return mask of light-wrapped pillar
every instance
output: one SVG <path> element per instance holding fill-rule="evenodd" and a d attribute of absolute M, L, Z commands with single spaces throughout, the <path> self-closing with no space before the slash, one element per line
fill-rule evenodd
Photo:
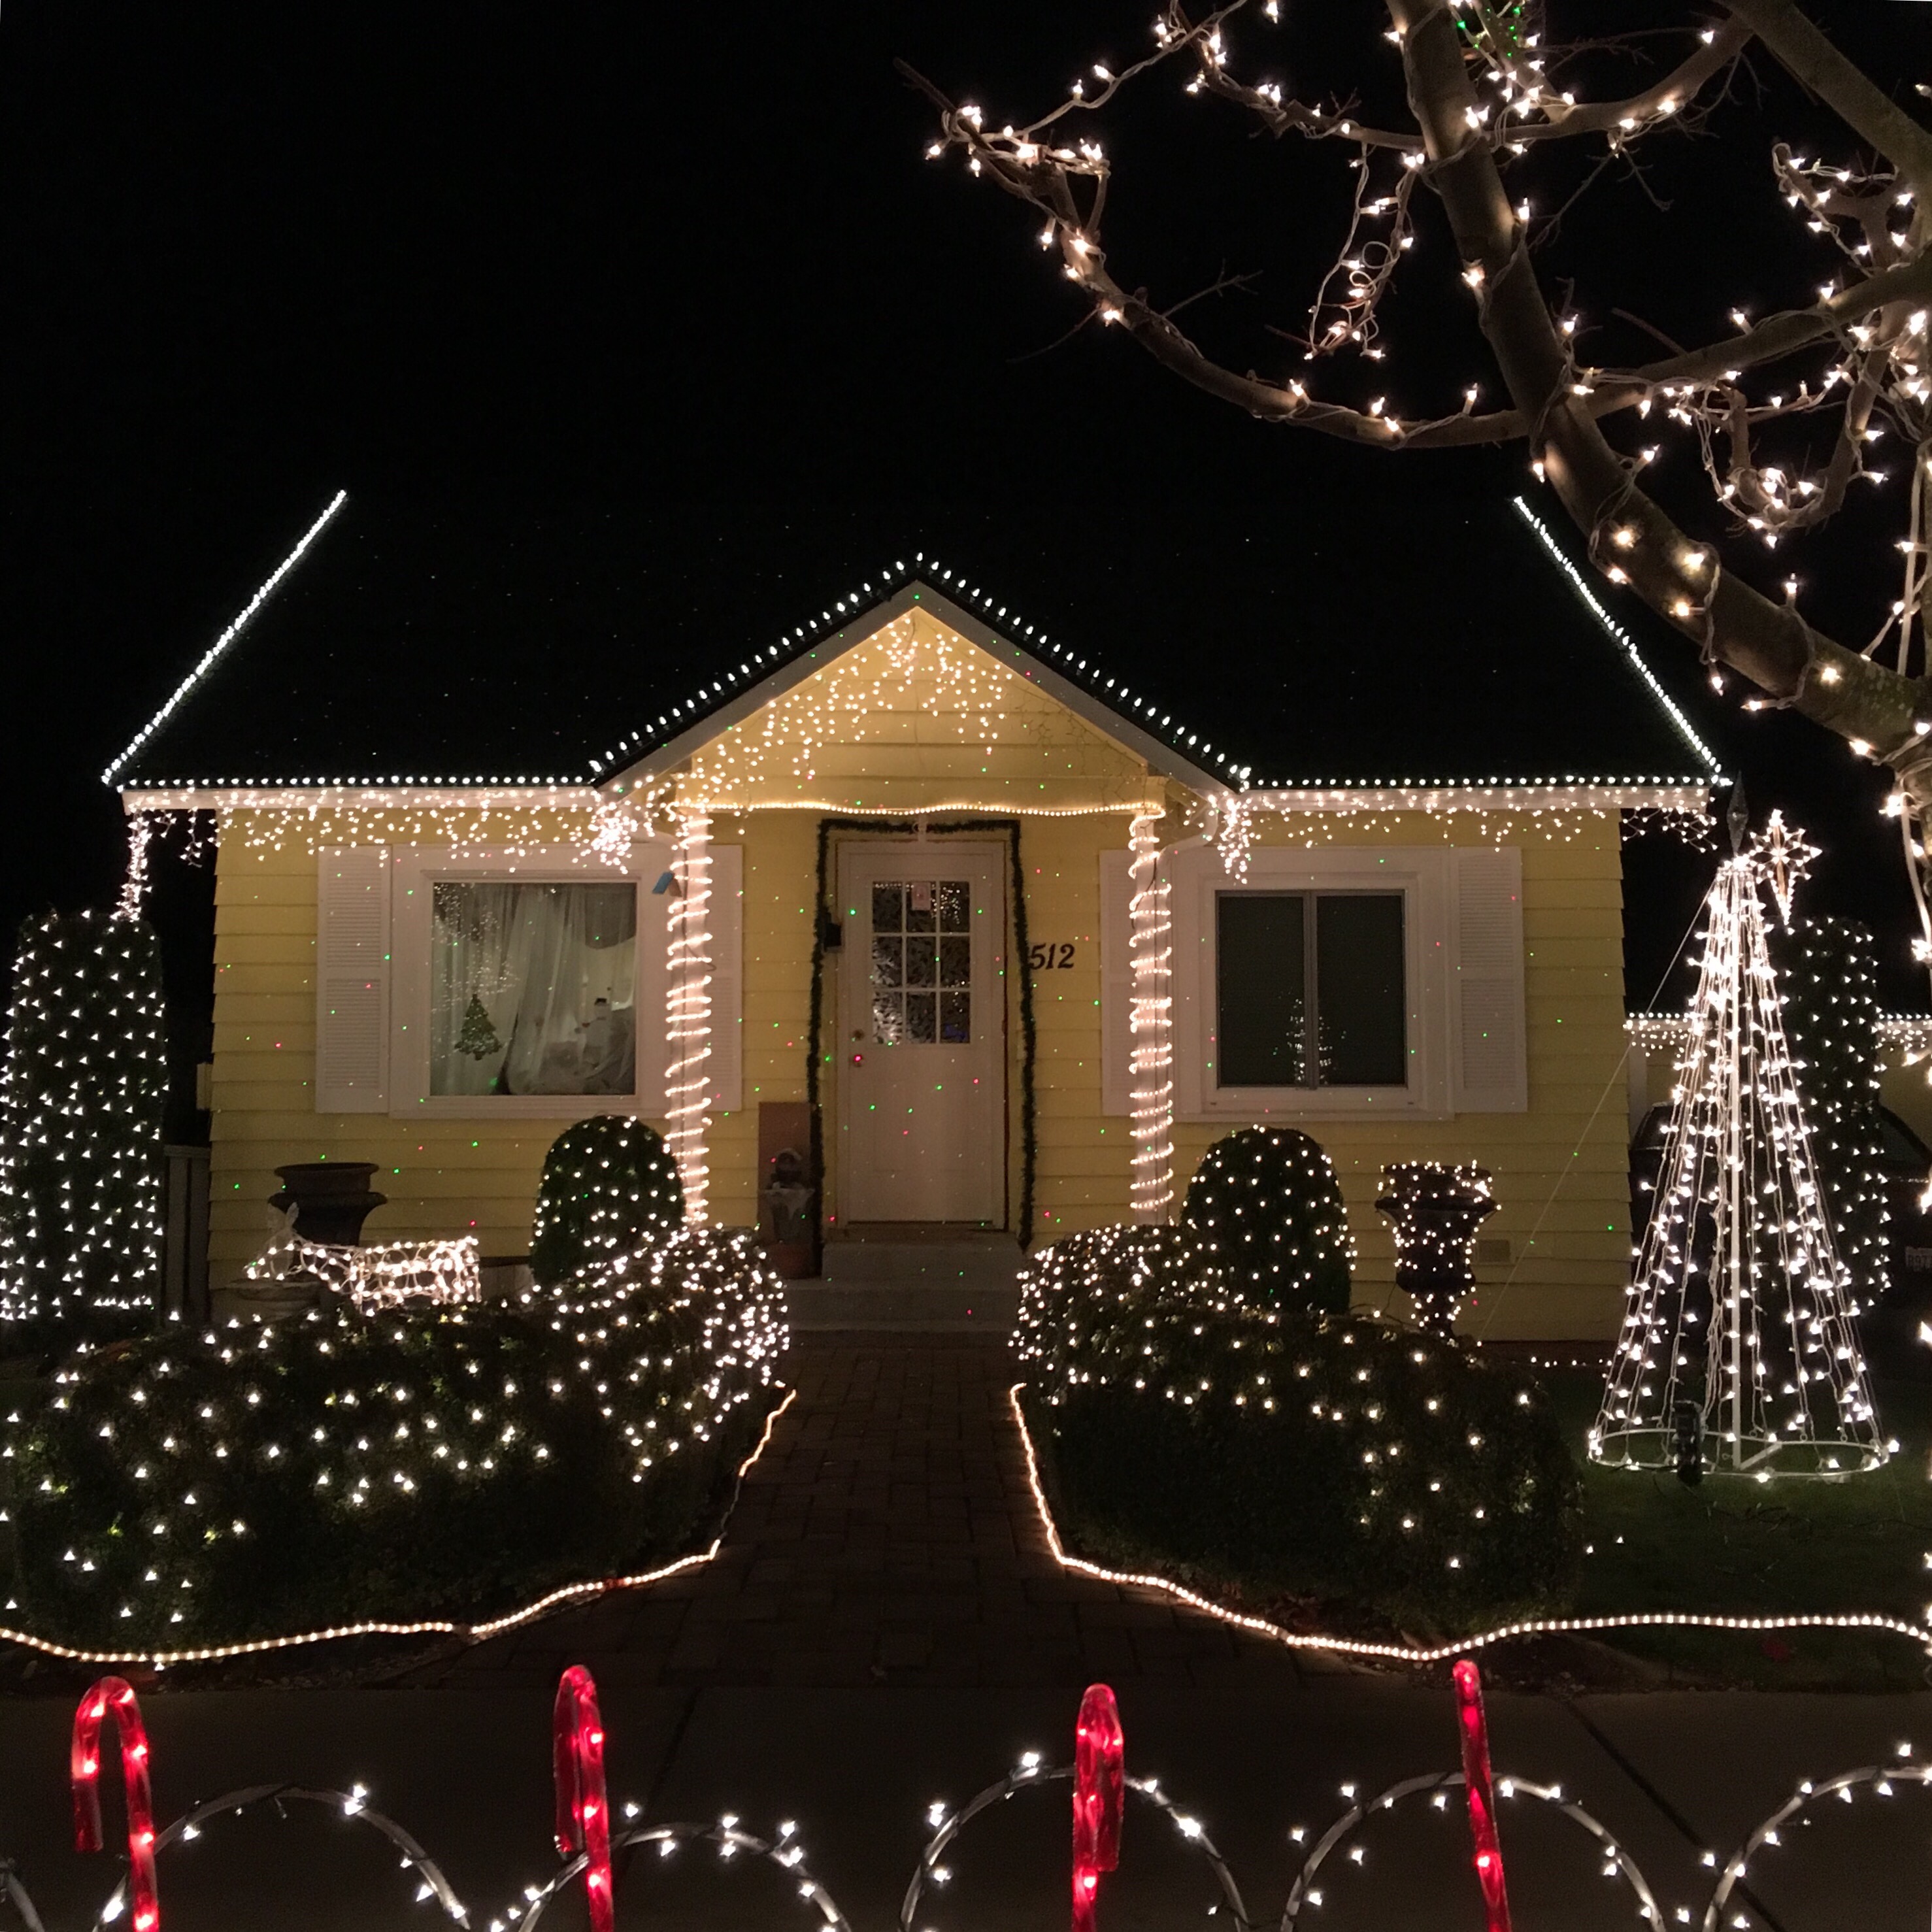
<path fill-rule="evenodd" d="M 684 1193 L 686 1222 L 692 1226 L 704 1226 L 708 1220 L 708 1132 L 710 1106 L 711 956 L 708 914 L 711 889 L 710 814 L 701 805 L 679 808 L 679 836 L 672 869 L 676 890 L 668 921 L 667 1034 L 667 1144 L 678 1166 Z"/>
<path fill-rule="evenodd" d="M 1130 1197 L 1135 1221 L 1143 1225 L 1165 1224 L 1172 1217 L 1174 1179 L 1172 1044 L 1172 932 L 1168 883 L 1160 861 L 1160 813 L 1145 811 L 1130 821 L 1130 956 L 1133 980 L 1130 1010 L 1132 1160 Z"/>

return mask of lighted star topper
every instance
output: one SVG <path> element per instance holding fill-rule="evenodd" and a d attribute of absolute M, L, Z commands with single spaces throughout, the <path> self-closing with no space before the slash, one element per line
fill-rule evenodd
<path fill-rule="evenodd" d="M 1780 811 L 1773 811 L 1762 834 L 1754 843 L 1751 854 L 1768 880 L 1783 924 L 1788 930 L 1791 922 L 1791 908 L 1796 889 L 1809 872 L 1822 849 L 1810 843 L 1799 827 L 1786 826 Z"/>

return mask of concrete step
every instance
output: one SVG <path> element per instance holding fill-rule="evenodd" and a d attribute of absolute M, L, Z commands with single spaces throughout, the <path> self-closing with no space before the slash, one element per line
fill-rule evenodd
<path fill-rule="evenodd" d="M 1011 1287 L 1022 1259 L 1018 1244 L 1006 1238 L 981 1240 L 871 1240 L 827 1242 L 823 1251 L 822 1279 L 828 1284 L 888 1283 L 901 1287 L 952 1286 L 971 1288 Z"/>
<path fill-rule="evenodd" d="M 1005 1334 L 1012 1330 L 1018 1313 L 1018 1291 L 1010 1282 L 977 1286 L 916 1280 L 903 1282 L 845 1280 L 790 1282 L 786 1286 L 792 1328 L 804 1333 L 856 1330 Z"/>

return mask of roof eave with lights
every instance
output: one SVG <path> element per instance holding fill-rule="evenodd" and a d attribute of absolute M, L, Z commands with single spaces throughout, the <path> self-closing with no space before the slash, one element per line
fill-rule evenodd
<path fill-rule="evenodd" d="M 912 565 L 896 562 L 771 644 L 754 652 L 567 775 L 382 775 L 142 778 L 119 786 L 126 812 L 394 805 L 590 807 L 670 774 L 698 750 L 916 606 L 1048 693 L 1157 772 L 1210 798 L 1240 794 L 1264 808 L 1294 814 L 1643 809 L 1701 812 L 1724 778 L 1716 760 L 1544 526 L 1520 498 L 1515 507 L 1610 640 L 1618 647 L 1703 770 L 1676 776 L 1496 776 L 1480 779 L 1301 774 L 1264 777 L 1159 706 L 922 551 Z M 177 690 L 102 776 L 111 784 L 236 643 L 252 617 L 316 543 L 346 500 L 339 494 Z"/>

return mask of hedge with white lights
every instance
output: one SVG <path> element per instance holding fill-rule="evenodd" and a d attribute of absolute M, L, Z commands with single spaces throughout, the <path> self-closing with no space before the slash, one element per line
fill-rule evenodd
<path fill-rule="evenodd" d="M 1018 1345 L 1029 1379 L 1026 1404 L 1061 1531 L 1083 1555 L 1196 1576 L 1246 1594 L 1341 1602 L 1415 1630 L 1552 1609 L 1572 1588 L 1582 1553 L 1580 1480 L 1549 1401 L 1526 1372 L 1426 1336 L 1363 1318 L 1286 1312 L 1192 1264 L 1184 1230 L 1115 1227 L 1071 1235 L 1032 1258 L 1024 1271 Z"/>
<path fill-rule="evenodd" d="M 27 1352 L 65 1336 L 124 1334 L 150 1322 L 159 1292 L 163 1228 L 163 1123 L 166 1076 L 160 953 L 153 932 L 135 918 L 92 911 L 46 916 L 22 928 L 0 1088 L 0 1354 Z"/>
<path fill-rule="evenodd" d="M 1291 1128 L 1253 1126 L 1228 1134 L 1208 1150 L 1188 1188 L 1181 1221 L 1197 1261 L 1246 1296 L 1278 1306 L 1321 1313 L 1345 1313 L 1348 1304 L 1354 1250 L 1340 1186 L 1326 1151 L 1307 1135 Z"/>
<path fill-rule="evenodd" d="M 1880 1120 L 1881 1088 L 1876 945 L 1870 928 L 1857 922 L 1828 916 L 1803 919 L 1776 944 L 1785 1028 L 1819 1177 L 1826 1193 L 1839 1256 L 1850 1271 L 1855 1298 L 1869 1308 L 1885 1293 L 1889 1276 L 1883 1136 Z"/>
<path fill-rule="evenodd" d="M 548 1286 L 601 1282 L 616 1261 L 640 1243 L 682 1226 L 686 1216 L 683 1192 L 676 1165 L 655 1129 L 629 1116 L 603 1115 L 577 1122 L 560 1133 L 545 1156 L 536 1207 L 530 1266 L 537 1282 Z"/>
<path fill-rule="evenodd" d="M 485 1618 L 560 1584 L 643 1567 L 701 1544 L 716 1527 L 737 1466 L 763 1424 L 784 1334 L 782 1291 L 746 1235 L 683 1228 L 633 1251 L 610 1291 L 593 1297 L 534 1292 L 517 1306 L 359 1315 L 341 1303 L 293 1322 L 159 1335 L 75 1357 L 50 1382 L 5 1400 L 0 1468 L 14 1537 L 10 1570 L 0 1570 L 8 1623 L 81 1646 L 174 1648 L 382 1618 Z"/>

